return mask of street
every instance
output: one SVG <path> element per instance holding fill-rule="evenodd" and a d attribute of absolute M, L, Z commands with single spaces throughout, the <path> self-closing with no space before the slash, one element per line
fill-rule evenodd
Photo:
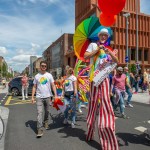
<path fill-rule="evenodd" d="M 25 150 L 29 149 L 38 150 L 44 149 L 47 150 L 51 149 L 56 150 L 70 150 L 68 149 L 77 150 L 75 149 L 82 150 L 95 150 L 100 149 L 100 146 L 98 138 L 97 130 L 96 129 L 95 140 L 90 142 L 86 142 L 85 140 L 87 129 L 86 122 L 86 118 L 87 110 L 83 107 L 83 114 L 78 113 L 77 117 L 76 128 L 72 129 L 70 125 L 65 126 L 62 124 L 63 120 L 63 115 L 59 115 L 55 108 L 51 107 L 50 110 L 51 114 L 49 124 L 50 130 L 44 130 L 44 134 L 42 138 L 36 139 L 36 104 L 32 105 L 28 100 L 21 103 L 21 97 L 11 97 L 10 103 L 7 106 L 10 112 L 8 120 L 6 135 L 5 144 L 5 150 Z M 145 137 L 144 130 L 150 126 L 149 108 L 149 104 L 145 104 L 133 102 L 134 108 L 126 108 L 125 110 L 126 114 L 131 118 L 128 119 L 116 118 L 116 132 L 117 138 L 119 142 L 120 148 L 122 150 L 148 150 L 150 145 L 150 141 Z"/>

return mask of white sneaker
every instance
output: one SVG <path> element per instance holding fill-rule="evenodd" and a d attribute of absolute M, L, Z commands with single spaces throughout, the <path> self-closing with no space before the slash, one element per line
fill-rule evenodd
<path fill-rule="evenodd" d="M 81 108 L 86 108 L 86 105 L 81 105 Z"/>
<path fill-rule="evenodd" d="M 68 122 L 69 121 L 65 118 L 63 122 L 63 124 L 67 124 Z"/>
<path fill-rule="evenodd" d="M 82 110 L 80 109 L 77 110 L 79 111 L 77 112 L 82 113 Z"/>
<path fill-rule="evenodd" d="M 25 100 L 25 98 L 22 98 L 22 100 Z"/>
<path fill-rule="evenodd" d="M 73 128 L 75 128 L 75 125 L 72 121 L 71 126 Z"/>
<path fill-rule="evenodd" d="M 132 108 L 133 108 L 133 105 L 129 104 L 127 105 Z"/>
<path fill-rule="evenodd" d="M 133 108 L 133 105 L 129 104 L 128 104 L 125 106 Z"/>

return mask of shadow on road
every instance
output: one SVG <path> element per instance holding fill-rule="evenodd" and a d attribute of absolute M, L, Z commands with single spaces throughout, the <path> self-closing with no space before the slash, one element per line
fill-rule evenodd
<path fill-rule="evenodd" d="M 91 141 L 87 142 L 86 139 L 86 133 L 84 132 L 87 132 L 82 129 L 76 128 L 72 129 L 68 124 L 68 126 L 64 126 L 64 127 L 58 130 L 58 133 L 63 133 L 67 135 L 61 137 L 63 138 L 74 137 L 78 137 L 80 140 L 85 142 L 92 147 L 93 147 L 98 150 L 102 150 L 100 148 L 100 144 L 96 141 L 92 140 L 94 141 Z"/>
<path fill-rule="evenodd" d="M 128 133 L 119 133 L 115 134 L 118 135 L 116 136 L 123 140 L 124 143 L 121 143 L 119 139 L 119 145 L 122 146 L 129 146 L 129 143 L 136 144 L 140 144 L 148 146 L 150 146 L 150 142 L 147 138 L 146 140 L 146 134 L 144 133 L 140 135 Z"/>
<path fill-rule="evenodd" d="M 26 127 L 30 127 L 37 135 L 37 121 L 30 120 L 26 122 L 25 125 Z"/>
<path fill-rule="evenodd" d="M 85 133 L 86 131 L 82 129 L 78 128 L 81 125 L 77 124 L 76 125 L 77 128 L 72 129 L 70 124 L 64 125 L 63 126 L 64 115 L 62 114 L 50 114 L 50 117 L 52 121 L 51 125 L 50 123 L 49 126 L 50 130 L 58 128 L 61 128 L 58 131 L 58 133 L 63 133 L 67 135 L 61 137 L 64 138 L 73 137 L 77 137 L 81 140 L 85 142 L 92 147 L 93 147 L 98 150 L 102 150 L 100 149 L 100 145 L 97 141 L 93 141 L 87 142 L 86 139 L 86 133 Z M 81 121 L 85 122 L 86 120 L 86 119 L 82 114 L 80 115 L 78 115 L 76 121 Z"/>

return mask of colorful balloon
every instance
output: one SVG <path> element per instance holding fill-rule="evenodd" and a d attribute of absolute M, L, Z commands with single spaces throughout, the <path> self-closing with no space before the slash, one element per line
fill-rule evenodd
<path fill-rule="evenodd" d="M 112 15 L 116 15 L 122 11 L 122 10 L 125 6 L 126 0 L 98 0 L 98 5 L 101 11 L 105 14 Z"/>
<path fill-rule="evenodd" d="M 100 23 L 104 26 L 108 27 L 112 26 L 115 22 L 117 17 L 116 15 L 108 15 L 101 12 L 99 19 Z"/>

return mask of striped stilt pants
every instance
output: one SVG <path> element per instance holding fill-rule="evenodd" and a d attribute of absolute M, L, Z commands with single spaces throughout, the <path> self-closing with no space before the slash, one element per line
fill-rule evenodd
<path fill-rule="evenodd" d="M 119 150 L 118 143 L 115 134 L 115 118 L 114 114 L 110 100 L 109 89 L 109 81 L 107 77 L 98 87 L 95 87 L 92 82 L 91 84 L 90 91 L 90 98 L 88 112 L 87 120 L 88 132 L 86 139 L 89 141 L 93 139 L 95 128 L 95 124 L 96 120 L 97 112 L 99 113 L 98 118 L 98 132 L 100 141 L 102 148 L 102 150 Z M 100 105 L 98 108 L 99 103 L 98 101 L 100 98 Z"/>

